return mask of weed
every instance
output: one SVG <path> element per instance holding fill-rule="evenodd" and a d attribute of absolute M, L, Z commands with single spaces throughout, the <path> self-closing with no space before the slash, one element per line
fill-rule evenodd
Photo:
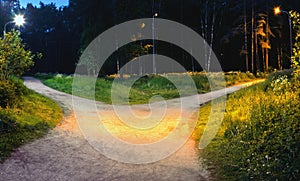
<path fill-rule="evenodd" d="M 299 82 L 292 81 L 291 76 L 285 73 L 271 74 L 266 83 L 251 87 L 230 95 L 227 101 L 226 113 L 221 128 L 217 137 L 200 155 L 213 162 L 220 179 L 243 180 L 295 180 L 300 177 L 299 167 L 300 163 L 299 151 L 300 147 L 300 137 L 299 122 L 300 118 L 299 89 L 294 88 L 299 86 Z M 198 120 L 203 124 L 204 120 Z"/>

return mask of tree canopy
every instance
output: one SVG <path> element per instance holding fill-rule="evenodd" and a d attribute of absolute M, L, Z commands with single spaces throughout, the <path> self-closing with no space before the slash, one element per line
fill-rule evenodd
<path fill-rule="evenodd" d="M 218 57 L 224 70 L 259 71 L 264 71 L 271 68 L 281 69 L 290 67 L 289 42 L 289 26 L 287 16 L 283 14 L 275 16 L 272 9 L 277 5 L 286 11 L 292 10 L 300 11 L 300 2 L 296 0 L 285 1 L 281 0 L 276 1 L 268 0 L 238 0 L 234 1 L 226 0 L 158 0 L 154 1 L 122 0 L 107 1 L 103 0 L 70 0 L 69 7 L 58 8 L 53 4 L 45 4 L 41 3 L 39 8 L 29 4 L 24 8 L 20 7 L 19 0 L 1 0 L 0 18 L 0 26 L 11 20 L 14 14 L 25 13 L 26 25 L 20 29 L 22 38 L 30 49 L 43 53 L 44 60 L 36 63 L 33 72 L 52 72 L 73 73 L 81 53 L 93 39 L 106 30 L 122 22 L 139 18 L 151 18 L 157 12 L 158 17 L 179 22 L 191 28 L 205 38 Z M 190 70 L 200 71 L 204 68 L 209 69 L 211 52 L 209 48 L 205 51 L 206 67 L 194 66 L 188 53 L 164 42 L 156 42 L 156 51 L 160 53 L 175 59 Z M 116 73 L 118 60 L 114 60 L 105 72 L 110 73 Z M 142 41 L 143 45 L 151 44 L 151 41 Z M 132 57 L 120 54 L 124 56 L 131 60 Z M 9 31 L 14 27 L 8 26 Z M 139 43 L 133 46 L 138 47 Z"/>

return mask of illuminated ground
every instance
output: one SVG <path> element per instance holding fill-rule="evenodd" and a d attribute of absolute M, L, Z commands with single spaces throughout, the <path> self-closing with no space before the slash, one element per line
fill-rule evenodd
<path fill-rule="evenodd" d="M 72 100 L 70 95 L 59 92 L 42 85 L 40 81 L 32 78 L 25 78 L 25 84 L 30 88 L 57 101 L 64 109 L 65 113 L 65 117 L 61 124 L 53 130 L 44 138 L 37 140 L 18 149 L 4 164 L 0 165 L 0 175 L 2 180 L 206 180 L 213 177 L 198 158 L 198 150 L 194 140 L 191 137 L 182 148 L 178 151 L 167 158 L 154 163 L 137 165 L 133 164 L 127 164 L 112 160 L 104 156 L 93 148 L 84 138 L 76 122 L 76 116 L 72 110 Z M 166 113 L 162 120 L 149 126 L 148 129 L 141 130 L 127 127 L 117 116 L 112 110 L 112 107 L 101 103 L 97 103 L 97 113 L 106 129 L 114 136 L 126 142 L 134 144 L 144 144 L 156 142 L 164 138 L 176 130 L 179 132 L 171 139 L 175 144 L 180 137 L 191 130 L 193 125 L 190 125 L 190 119 L 197 119 L 193 116 L 185 118 L 183 126 L 179 128 L 177 126 L 184 116 L 187 115 L 196 115 L 198 105 L 194 105 L 188 110 L 183 110 L 180 117 L 180 110 L 173 108 L 167 109 Z M 142 117 L 150 114 L 150 110 L 146 107 L 135 108 L 134 114 Z M 208 101 L 216 97 L 223 95 L 225 91 L 220 91 L 215 94 L 209 94 L 201 95 L 202 102 Z M 226 88 L 226 93 L 232 92 L 242 88 L 242 86 Z M 95 115 L 87 113 L 83 115 L 86 120 L 95 118 Z M 142 157 L 147 157 L 153 153 L 143 153 Z M 117 154 L 119 150 L 114 150 L 112 147 L 111 151 Z M 190 99 L 196 98 L 191 96 Z"/>

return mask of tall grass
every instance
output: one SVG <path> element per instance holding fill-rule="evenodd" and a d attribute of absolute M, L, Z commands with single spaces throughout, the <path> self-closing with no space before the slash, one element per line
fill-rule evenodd
<path fill-rule="evenodd" d="M 211 161 L 216 168 L 219 179 L 242 180 L 296 180 L 300 178 L 300 159 L 299 155 L 300 143 L 300 106 L 299 102 L 300 96 L 299 83 L 299 79 L 292 77 L 290 72 L 272 74 L 266 83 L 254 86 L 230 95 L 228 101 L 225 115 L 222 126 L 218 135 L 212 143 L 205 149 L 201 152 L 201 156 Z M 199 124 L 198 128 L 202 128 L 206 121 L 205 118 L 199 120 Z M 208 104 L 206 110 L 210 109 Z"/>

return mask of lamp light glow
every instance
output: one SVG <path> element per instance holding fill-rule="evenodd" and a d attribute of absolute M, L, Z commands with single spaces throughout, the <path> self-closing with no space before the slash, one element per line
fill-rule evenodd
<path fill-rule="evenodd" d="M 278 5 L 278 7 L 275 7 L 274 10 L 274 14 L 277 15 L 281 13 L 281 9 Z"/>
<path fill-rule="evenodd" d="M 18 26 L 22 26 L 25 22 L 24 16 L 22 15 L 16 15 L 14 18 L 14 23 Z"/>

